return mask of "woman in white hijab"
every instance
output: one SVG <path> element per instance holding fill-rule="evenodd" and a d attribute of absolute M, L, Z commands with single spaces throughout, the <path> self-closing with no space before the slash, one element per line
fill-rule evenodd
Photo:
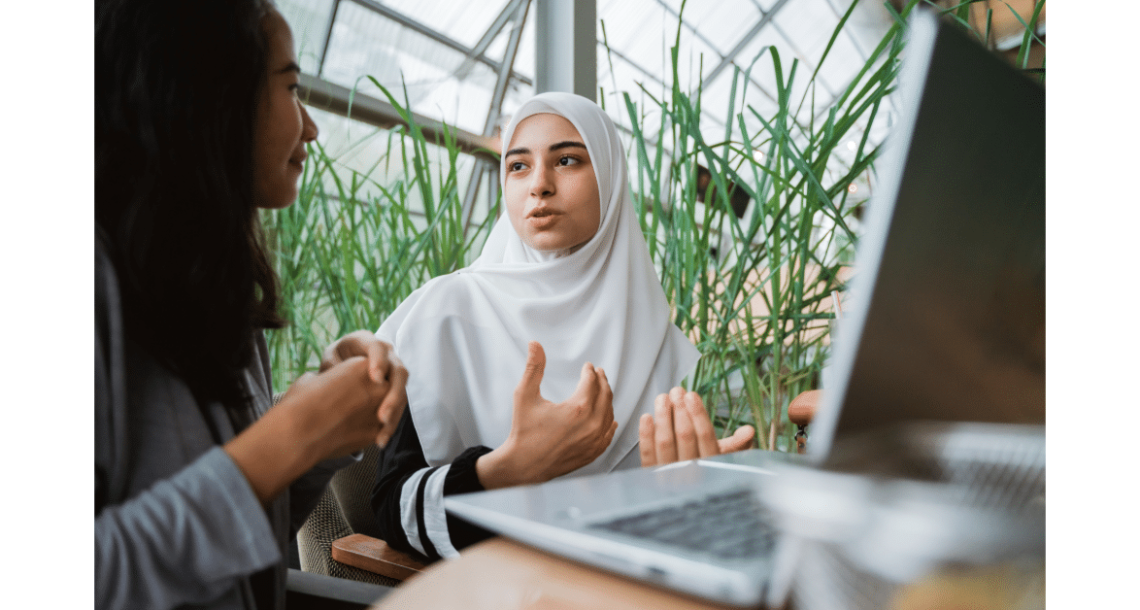
<path fill-rule="evenodd" d="M 432 280 L 410 295 L 382 325 L 375 337 L 394 345 L 408 372 L 408 408 L 384 454 L 372 503 L 382 537 L 393 547 L 430 559 L 457 555 L 457 550 L 482 538 L 482 532 L 446 517 L 441 502 L 445 495 L 549 480 L 566 474 L 585 475 L 742 449 L 752 444 L 751 426 L 718 443 L 699 397 L 675 387 L 694 367 L 700 354 L 674 324 L 630 199 L 625 155 L 614 123 L 594 102 L 569 93 L 543 93 L 525 102 L 503 133 L 502 189 L 506 212 L 496 223 L 479 257 L 471 266 Z"/>

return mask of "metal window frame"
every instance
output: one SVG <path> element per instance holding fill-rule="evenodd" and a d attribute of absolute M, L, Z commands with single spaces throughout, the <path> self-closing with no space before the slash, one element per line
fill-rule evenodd
<path fill-rule="evenodd" d="M 478 52 L 473 48 L 467 46 L 426 25 L 373 0 L 347 0 L 397 23 L 428 38 L 463 54 L 467 57 L 486 65 L 497 73 L 502 69 L 502 63 L 489 58 L 484 54 L 485 48 Z M 528 85 L 533 85 L 533 80 L 512 70 L 510 73 L 512 77 Z M 335 12 L 341 1 L 337 0 L 334 4 L 333 10 L 334 14 L 330 19 L 329 29 L 330 39 L 333 24 L 335 20 Z M 322 53 L 321 62 L 318 74 L 322 72 L 326 53 Z"/>
<path fill-rule="evenodd" d="M 408 127 L 408 123 L 396 108 L 387 102 L 308 74 L 301 74 L 299 96 L 307 105 L 380 128 L 389 129 L 398 125 Z M 410 113 L 413 120 L 428 140 L 436 144 L 443 144 L 445 136 L 454 139 L 460 151 L 474 156 L 478 159 L 496 159 L 488 150 L 498 155 L 499 145 L 495 139 L 476 134 L 415 113 Z"/>
<path fill-rule="evenodd" d="M 501 66 L 497 76 L 495 87 L 482 134 L 486 138 L 491 138 L 495 133 L 501 114 L 502 105 L 521 39 L 532 0 L 514 0 L 507 6 L 515 11 L 498 25 L 499 31 L 509 22 L 513 21 L 513 25 Z M 497 174 L 497 166 L 494 161 L 480 158 L 475 162 L 462 205 L 461 214 L 464 222 L 463 231 L 466 237 L 478 192 L 485 174 Z M 494 197 L 497 180 L 489 181 L 489 196 Z M 493 24 L 483 38 L 492 39 L 498 32 L 490 33 L 497 24 Z"/>

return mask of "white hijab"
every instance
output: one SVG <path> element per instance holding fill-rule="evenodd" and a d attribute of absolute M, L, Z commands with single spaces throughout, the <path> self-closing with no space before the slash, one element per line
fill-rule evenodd
<path fill-rule="evenodd" d="M 501 137 L 506 149 L 519 122 L 533 114 L 552 113 L 568 119 L 581 135 L 593 164 L 599 191 L 601 219 L 598 232 L 575 252 L 544 253 L 532 249 L 519 238 L 505 212 L 496 222 L 479 257 L 471 266 L 432 280 L 411 294 L 383 323 L 376 335 L 393 345 L 408 370 L 408 404 L 427 462 L 434 466 L 449 463 L 465 449 L 477 445 L 499 447 L 511 431 L 514 391 L 524 371 L 529 340 L 541 342 L 548 360 L 540 387 L 542 396 L 556 403 L 568 399 L 578 384 L 582 365 L 588 361 L 604 369 L 612 388 L 614 416 L 619 425 L 610 447 L 595 461 L 571 474 L 575 476 L 612 471 L 637 445 L 639 415 L 652 412 L 655 396 L 678 384 L 695 366 L 700 353 L 671 321 L 670 308 L 655 271 L 631 201 L 624 150 L 612 120 L 592 101 L 570 93 L 550 92 L 535 96 L 521 106 Z"/>

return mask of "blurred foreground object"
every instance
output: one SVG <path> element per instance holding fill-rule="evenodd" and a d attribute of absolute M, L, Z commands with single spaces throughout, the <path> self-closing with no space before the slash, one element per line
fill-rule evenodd
<path fill-rule="evenodd" d="M 794 587 L 796 606 L 802 610 L 891 609 L 908 610 L 1017 608 L 1044 608 L 1045 490 L 1045 438 L 1043 426 L 915 423 L 866 434 L 836 447 L 836 453 L 821 470 L 793 464 L 779 466 L 785 476 L 773 477 L 763 497 L 792 539 L 791 545 L 799 560 Z"/>
<path fill-rule="evenodd" d="M 727 606 L 699 600 L 598 570 L 501 538 L 495 538 L 467 548 L 459 558 L 439 562 L 399 587 L 375 606 L 374 610 L 403 610 L 409 608 L 446 610 L 725 610 Z"/>
<path fill-rule="evenodd" d="M 788 419 L 798 427 L 794 438 L 796 446 L 796 453 L 801 454 L 806 453 L 807 434 L 806 429 L 812 420 L 822 397 L 822 390 L 809 390 L 799 394 L 788 406 Z"/>
<path fill-rule="evenodd" d="M 892 610 L 951 610 L 965 608 L 980 610 L 1045 608 L 1045 576 L 1043 563 L 1035 565 L 1028 563 L 1006 563 L 992 566 L 943 569 L 915 583 L 900 587 L 892 605 Z"/>

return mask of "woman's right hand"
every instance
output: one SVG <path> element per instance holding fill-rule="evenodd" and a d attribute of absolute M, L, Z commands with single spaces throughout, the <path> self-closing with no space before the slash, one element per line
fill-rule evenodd
<path fill-rule="evenodd" d="M 541 396 L 539 387 L 543 377 L 546 360 L 542 346 L 535 341 L 528 344 L 528 360 L 521 380 L 514 393 L 514 407 L 511 432 L 503 445 L 478 459 L 476 463 L 476 471 L 483 488 L 491 489 L 544 482 L 582 467 L 597 459 L 611 443 L 617 428 L 612 405 L 613 394 L 604 371 L 588 363 L 584 364 L 576 390 L 570 398 L 560 403 L 554 403 Z"/>
<path fill-rule="evenodd" d="M 380 417 L 379 408 L 391 385 L 387 380 L 375 381 L 369 373 L 368 360 L 364 357 L 353 357 L 318 374 L 308 373 L 293 383 L 275 407 L 226 444 L 224 448 L 248 479 L 255 493 L 262 502 L 268 502 L 278 495 L 291 483 L 322 460 L 345 455 L 375 443 L 386 427 Z"/>
<path fill-rule="evenodd" d="M 308 437 L 317 443 L 320 460 L 346 455 L 376 443 L 384 431 L 386 439 L 392 432 L 383 416 L 381 403 L 392 394 L 392 382 L 382 377 L 378 380 L 371 374 L 368 357 L 354 356 L 317 374 L 306 373 L 292 384 L 273 410 L 292 411 L 291 415 Z"/>
<path fill-rule="evenodd" d="M 320 371 L 324 372 L 352 357 L 363 356 L 367 358 L 369 374 L 375 382 L 387 381 L 391 386 L 381 405 L 378 416 L 383 426 L 376 440 L 377 445 L 385 446 L 393 434 L 407 404 L 406 384 L 408 379 L 408 372 L 396 354 L 394 347 L 389 343 L 379 340 L 373 333 L 366 330 L 358 330 L 342 337 L 327 347 L 323 352 Z"/>

